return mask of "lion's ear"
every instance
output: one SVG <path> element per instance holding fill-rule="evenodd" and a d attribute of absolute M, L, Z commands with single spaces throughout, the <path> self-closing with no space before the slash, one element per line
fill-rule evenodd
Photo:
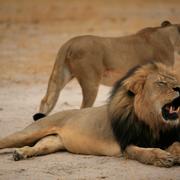
<path fill-rule="evenodd" d="M 139 93 L 141 93 L 142 89 L 143 91 L 144 83 L 146 83 L 142 80 L 143 81 L 139 80 L 138 81 L 134 81 L 132 82 L 127 86 L 128 94 L 132 94 L 130 95 L 133 96 Z"/>
<path fill-rule="evenodd" d="M 161 24 L 161 27 L 166 27 L 172 25 L 171 22 L 166 20 L 167 21 L 163 21 Z"/>

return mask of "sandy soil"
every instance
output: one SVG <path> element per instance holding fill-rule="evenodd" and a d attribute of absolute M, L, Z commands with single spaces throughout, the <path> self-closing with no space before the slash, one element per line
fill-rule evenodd
<path fill-rule="evenodd" d="M 45 0 L 33 1 L 17 0 L 0 0 L 0 7 L 0 103 L 0 137 L 3 137 L 24 127 L 32 122 L 32 115 L 37 111 L 40 101 L 46 90 L 48 78 L 52 68 L 57 51 L 63 42 L 76 35 L 88 34 L 92 34 L 104 36 L 118 36 L 134 32 L 146 26 L 158 26 L 161 21 L 168 19 L 176 23 L 180 22 L 180 3 L 178 0 L 164 1 L 146 1 L 146 3 L 142 0 L 129 1 L 115 0 L 109 1 L 67 0 L 55 1 Z M 87 156 L 81 155 L 75 155 L 65 152 L 61 152 L 45 156 L 38 157 L 18 162 L 14 162 L 12 158 L 12 149 L 6 149 L 0 151 L 0 179 L 4 180 L 9 179 L 27 180 L 52 179 L 134 179 L 156 179 L 171 180 L 180 179 L 180 167 L 177 166 L 169 169 L 144 165 L 135 161 L 129 160 L 122 158 Z M 63 91 L 53 112 L 66 109 L 79 108 L 81 100 L 81 91 L 79 86 L 74 79 Z M 101 86 L 95 106 L 105 103 L 110 89 L 109 87 Z M 177 56 L 177 73 L 180 69 L 180 58 Z"/>

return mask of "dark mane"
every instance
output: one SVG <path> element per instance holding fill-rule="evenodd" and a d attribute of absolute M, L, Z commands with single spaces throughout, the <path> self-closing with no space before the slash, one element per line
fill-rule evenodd
<path fill-rule="evenodd" d="M 122 78 L 115 82 L 115 83 L 110 94 L 110 99 L 112 99 L 116 94 L 122 86 L 125 80 L 126 80 L 130 77 L 134 75 L 134 73 L 140 69 L 140 68 L 144 66 L 145 65 L 136 65 L 136 66 L 130 69 Z M 145 64 L 150 64 L 156 69 L 158 68 L 155 62 L 151 60 L 150 60 Z M 134 95 L 133 92 L 127 91 L 128 95 L 132 96 Z"/>
<path fill-rule="evenodd" d="M 171 128 L 166 131 L 161 130 L 159 133 L 159 138 L 158 136 L 154 136 L 153 131 L 143 120 L 138 119 L 133 110 L 125 117 L 124 118 L 122 113 L 122 115 L 118 117 L 114 117 L 111 119 L 111 123 L 114 135 L 120 146 L 122 151 L 124 151 L 128 145 L 136 145 L 140 147 L 154 147 L 158 148 L 165 149 L 170 146 L 173 142 L 178 141 L 180 141 L 180 125 Z"/>
<path fill-rule="evenodd" d="M 143 119 L 139 119 L 136 114 L 134 108 L 134 99 L 135 95 L 131 92 L 125 89 L 124 85 L 124 81 L 133 76 L 133 75 L 138 69 L 142 67 L 143 66 L 137 66 L 129 71 L 126 75 L 115 84 L 113 89 L 111 93 L 109 105 L 109 117 L 111 120 L 111 124 L 114 135 L 120 146 L 123 152 L 125 150 L 127 146 L 132 144 L 141 147 L 156 147 L 164 149 L 171 145 L 172 143 L 176 141 L 180 141 L 180 124 L 177 125 L 166 130 L 160 128 L 158 135 L 154 133 L 154 130 L 150 128 L 148 124 Z M 123 96 L 119 98 L 120 94 L 119 91 L 122 91 Z M 157 68 L 156 64 L 152 63 L 151 64 L 156 66 Z M 122 102 L 127 102 L 123 104 L 122 103 Z M 117 108 L 120 107 L 119 109 Z"/>
<path fill-rule="evenodd" d="M 113 87 L 111 92 L 110 99 L 114 98 L 113 97 L 117 92 L 117 90 L 118 92 L 120 88 L 123 84 L 124 80 L 125 80 L 132 76 L 134 73 L 135 72 L 142 66 L 138 65 L 134 67 L 127 72 L 125 76 L 124 76 L 115 83 Z M 133 96 L 134 95 L 133 92 L 128 92 L 130 96 L 131 94 Z"/>
<path fill-rule="evenodd" d="M 133 108 L 132 109 L 126 117 L 123 117 L 123 114 L 118 117 L 112 117 L 111 122 L 112 127 L 114 135 L 116 139 L 120 145 L 122 151 L 124 151 L 128 145 L 134 144 L 135 145 L 142 147 L 151 147 L 155 145 L 155 141 L 153 137 L 153 134 L 150 129 L 148 125 L 147 125 L 142 121 L 139 120 L 135 114 Z"/>

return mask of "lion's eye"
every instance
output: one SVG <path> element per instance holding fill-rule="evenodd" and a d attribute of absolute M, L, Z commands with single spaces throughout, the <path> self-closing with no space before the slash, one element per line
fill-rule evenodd
<path fill-rule="evenodd" d="M 159 81 L 156 83 L 160 86 L 167 86 L 167 83 L 163 81 Z"/>
<path fill-rule="evenodd" d="M 180 27 L 178 27 L 178 30 L 180 34 Z"/>

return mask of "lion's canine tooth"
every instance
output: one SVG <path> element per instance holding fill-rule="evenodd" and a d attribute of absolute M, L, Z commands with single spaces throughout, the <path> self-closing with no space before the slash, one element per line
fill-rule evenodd
<path fill-rule="evenodd" d="M 169 112 L 172 113 L 173 113 L 173 107 L 171 105 L 170 108 Z"/>
<path fill-rule="evenodd" d="M 178 107 L 176 111 L 178 113 L 180 109 L 180 107 Z"/>
<path fill-rule="evenodd" d="M 179 107 L 175 110 L 176 109 L 172 107 L 174 106 L 170 106 L 169 113 L 178 113 L 180 109 L 180 107 Z"/>

